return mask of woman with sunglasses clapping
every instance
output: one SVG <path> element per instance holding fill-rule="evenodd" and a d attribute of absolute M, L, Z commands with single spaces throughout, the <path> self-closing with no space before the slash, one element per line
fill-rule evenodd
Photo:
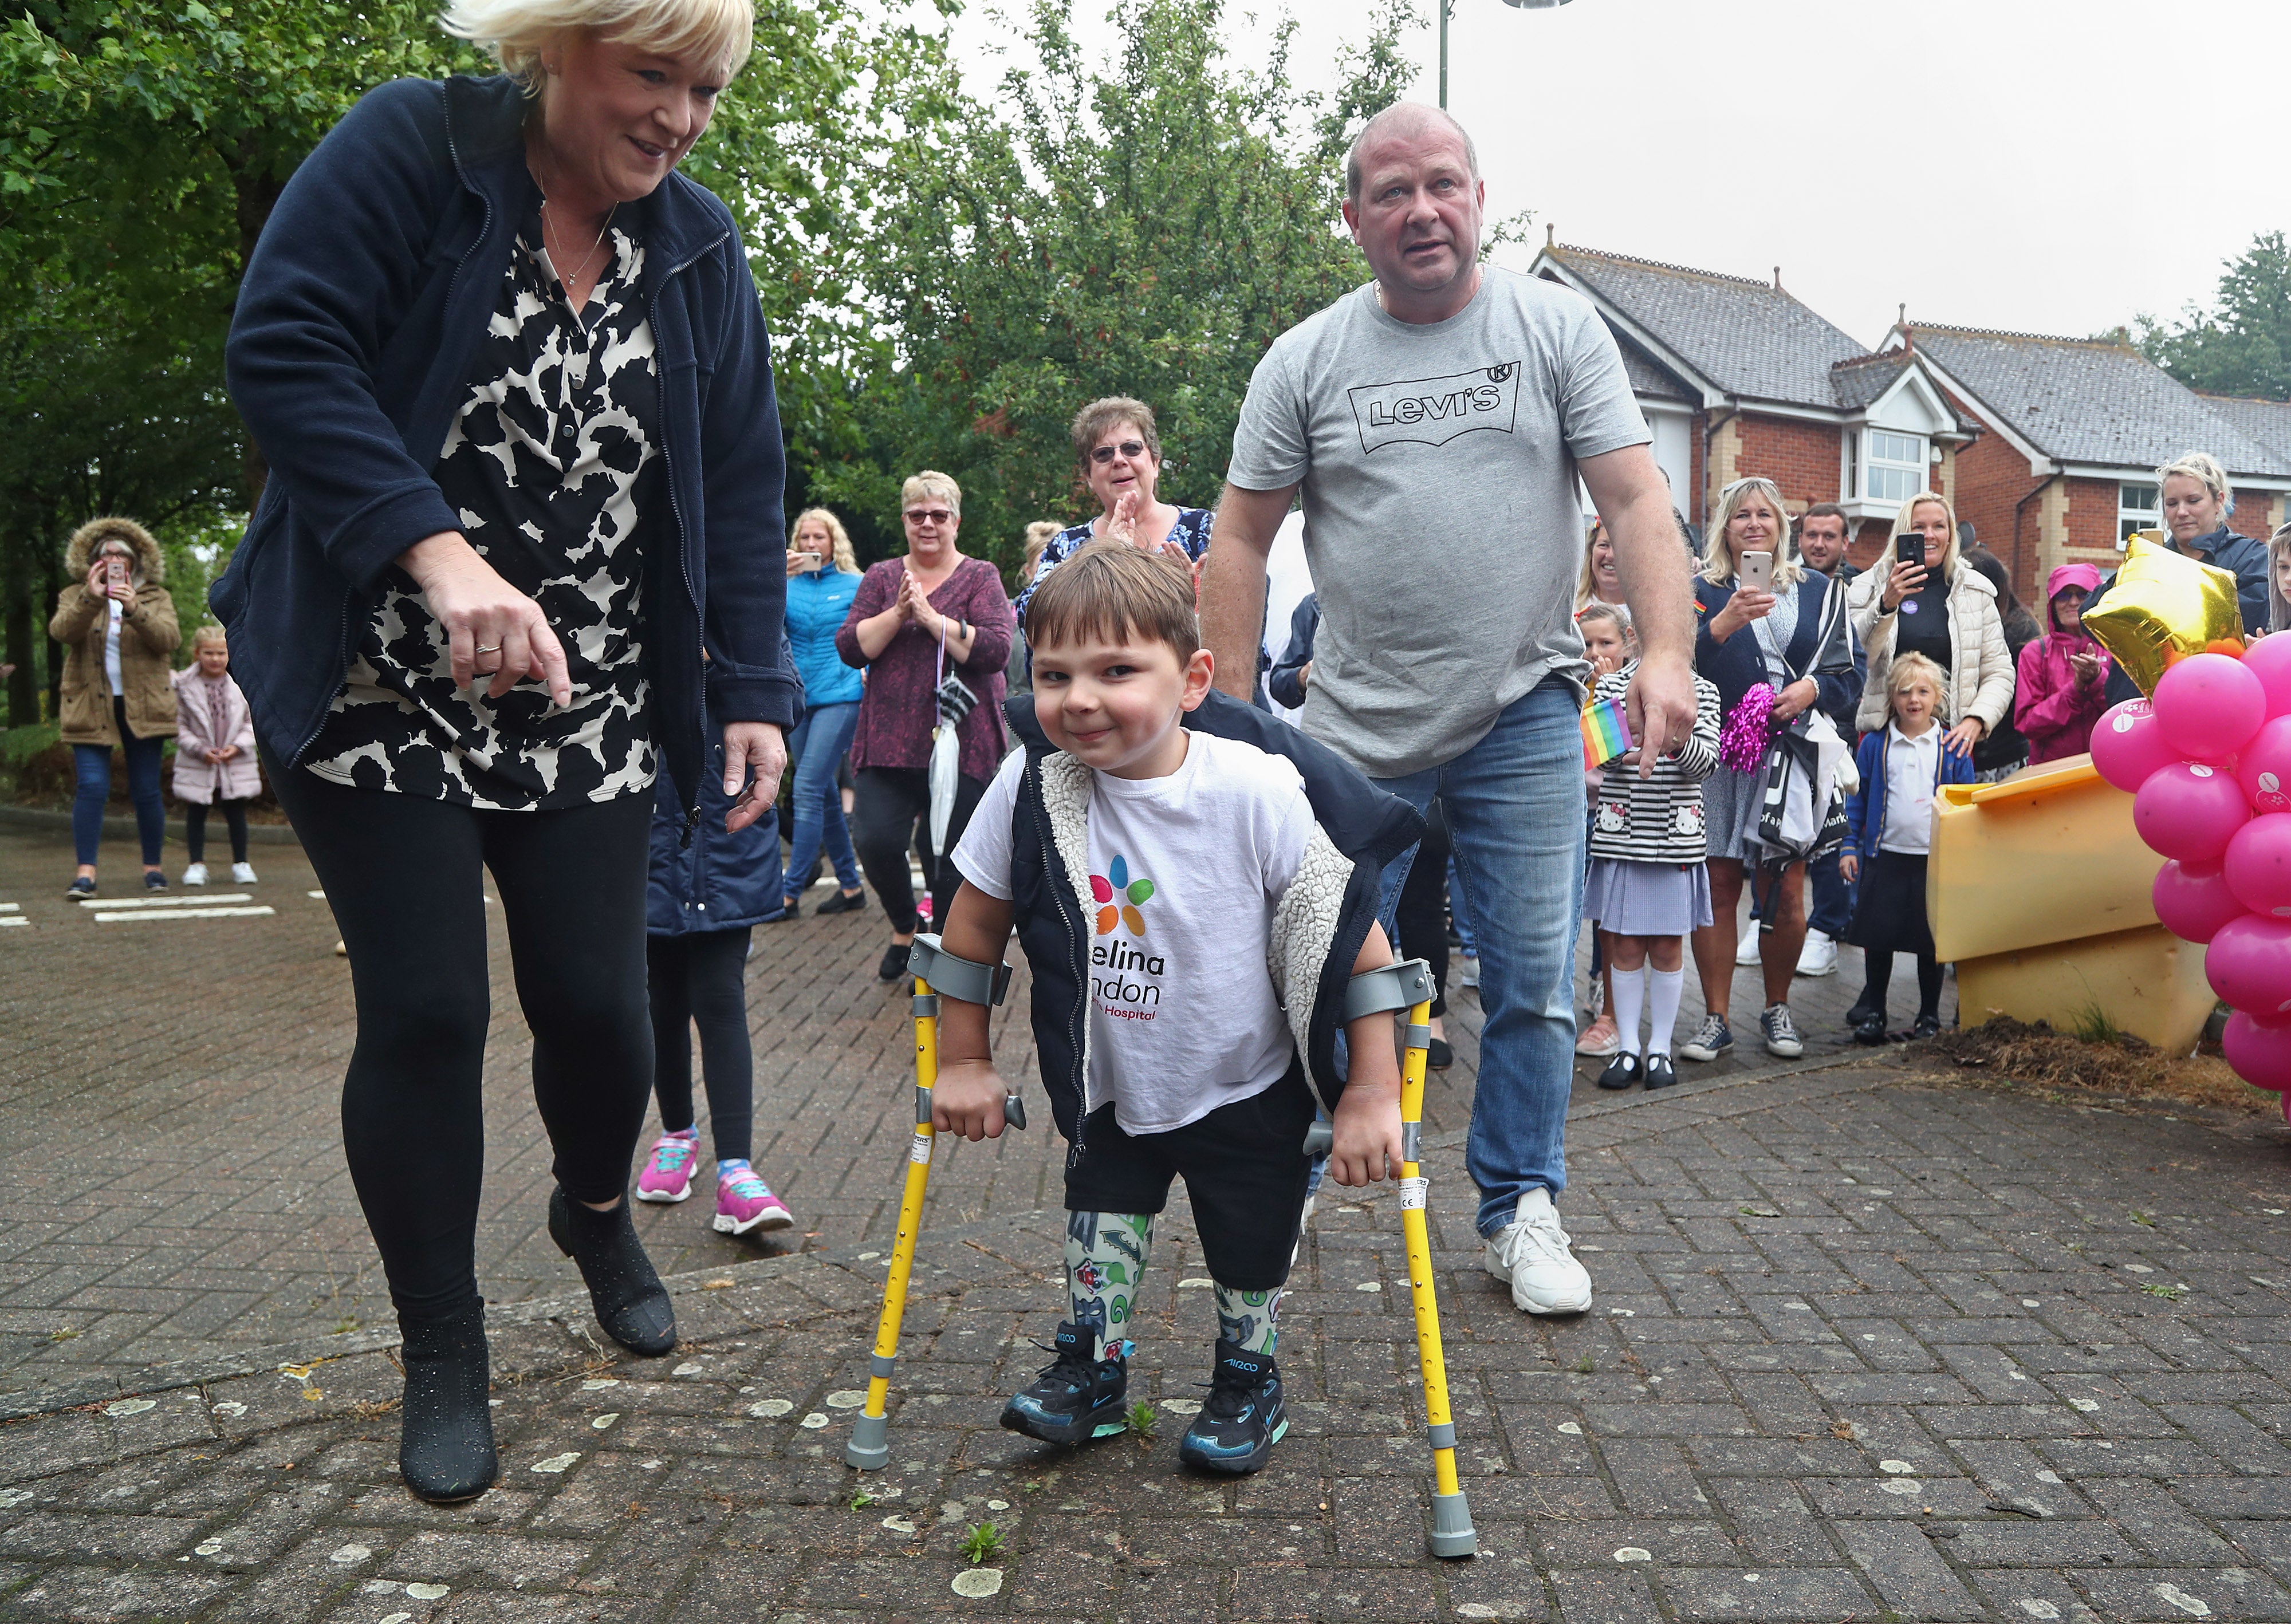
<path fill-rule="evenodd" d="M 928 469 L 906 479 L 901 496 L 907 553 L 869 567 L 835 643 L 843 663 L 869 673 L 848 758 L 856 776 L 853 838 L 864 872 L 888 916 L 893 937 L 879 966 L 878 977 L 888 984 L 904 977 L 920 915 L 905 853 L 930 805 L 929 768 L 945 685 L 953 680 L 970 700 L 957 727 L 958 785 L 944 843 L 936 853 L 927 828 L 919 845 L 925 886 L 936 896 L 942 853 L 952 853 L 1003 754 L 1004 668 L 1015 632 L 1013 609 L 994 565 L 958 551 L 961 494 L 954 478 Z"/>
<path fill-rule="evenodd" d="M 1180 507 L 1159 501 L 1155 491 L 1162 462 L 1154 414 L 1144 402 L 1124 397 L 1109 397 L 1089 403 L 1076 416 L 1072 429 L 1079 481 L 1101 502 L 1099 517 L 1063 529 L 1044 548 L 1037 568 L 1014 604 L 1021 627 L 1032 592 L 1061 561 L 1091 540 L 1110 538 L 1127 541 L 1146 551 L 1167 551 L 1185 558 L 1198 581 L 1200 566 L 1210 544 L 1214 511 Z"/>

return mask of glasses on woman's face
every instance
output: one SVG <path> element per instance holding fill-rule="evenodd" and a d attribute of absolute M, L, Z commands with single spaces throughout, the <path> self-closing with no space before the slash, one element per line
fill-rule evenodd
<path fill-rule="evenodd" d="M 935 526 L 944 526 L 950 522 L 954 516 L 951 511 L 944 508 L 906 510 L 904 515 L 905 521 L 912 525 L 929 524 Z"/>
<path fill-rule="evenodd" d="M 1109 465 L 1117 454 L 1128 460 L 1136 461 L 1145 454 L 1146 447 L 1142 441 L 1133 439 L 1122 442 L 1116 446 L 1101 445 L 1093 448 L 1091 454 L 1093 462 L 1099 466 Z"/>

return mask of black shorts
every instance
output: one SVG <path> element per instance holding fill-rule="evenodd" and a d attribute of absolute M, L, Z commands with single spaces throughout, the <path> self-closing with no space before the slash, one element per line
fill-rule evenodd
<path fill-rule="evenodd" d="M 1207 1271 L 1218 1284 L 1240 1290 L 1272 1290 L 1286 1283 L 1298 1237 L 1312 1166 L 1302 1147 L 1316 1108 L 1301 1066 L 1293 1063 L 1288 1073 L 1266 1089 L 1168 1132 L 1133 1136 L 1120 1129 L 1111 1103 L 1088 1115 L 1065 1170 L 1066 1210 L 1150 1214 L 1163 1211 L 1173 1176 L 1186 1178 Z"/>

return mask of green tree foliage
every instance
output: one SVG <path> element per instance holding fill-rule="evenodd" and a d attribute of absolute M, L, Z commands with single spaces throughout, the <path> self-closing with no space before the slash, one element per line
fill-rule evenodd
<path fill-rule="evenodd" d="M 957 101 L 956 116 L 923 120 L 895 149 L 867 281 L 885 336 L 848 404 L 860 445 L 811 469 L 813 488 L 888 551 L 899 479 L 924 465 L 952 472 L 965 487 L 964 550 L 1010 564 L 1028 520 L 1086 517 L 1096 504 L 1075 489 L 1067 427 L 1079 406 L 1105 394 L 1132 394 L 1155 409 L 1164 448 L 1163 498 L 1195 505 L 1216 500 L 1248 377 L 1272 339 L 1364 278 L 1364 267 L 1340 222 L 1342 149 L 1361 121 L 1395 99 L 1407 72 L 1395 46 L 1409 8 L 1389 4 L 1368 41 L 1345 56 L 1342 88 L 1324 98 L 1298 90 L 1289 77 L 1290 26 L 1274 28 L 1255 67 L 1228 62 L 1218 41 L 1227 14 L 1221 0 L 1166 0 L 1115 12 L 1118 42 L 1108 61 L 1089 63 L 1072 32 L 1073 0 L 1036 0 L 993 107 L 933 84 L 933 94 Z"/>
<path fill-rule="evenodd" d="M 2191 307 L 2179 325 L 2167 327 L 2144 317 L 2139 323 L 2139 347 L 2149 358 L 2188 386 L 2210 392 L 2291 400 L 2291 245 L 2281 230 L 2259 234 L 2246 252 L 2226 266 L 2209 311 Z"/>

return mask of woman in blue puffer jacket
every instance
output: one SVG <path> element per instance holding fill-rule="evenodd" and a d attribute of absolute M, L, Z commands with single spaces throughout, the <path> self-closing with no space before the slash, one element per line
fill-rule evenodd
<path fill-rule="evenodd" d="M 846 823 L 837 782 L 837 768 L 850 747 L 864 689 L 864 672 L 843 663 L 833 642 L 856 596 L 862 577 L 846 528 L 831 511 L 815 507 L 798 516 L 787 555 L 788 597 L 785 623 L 797 671 L 804 681 L 808 709 L 806 718 L 788 737 L 788 757 L 793 774 L 789 859 L 783 880 L 786 908 L 780 920 L 792 920 L 823 845 L 840 881 L 840 893 L 818 906 L 819 914 L 863 911 L 866 904 L 861 872 Z"/>

